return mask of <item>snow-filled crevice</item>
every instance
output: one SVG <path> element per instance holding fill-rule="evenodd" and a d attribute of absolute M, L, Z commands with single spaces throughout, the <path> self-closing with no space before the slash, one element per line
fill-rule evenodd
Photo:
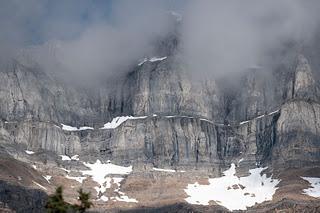
<path fill-rule="evenodd" d="M 114 118 L 113 119 L 112 121 L 105 124 L 103 125 L 105 126 L 99 129 L 114 129 L 118 127 L 123 123 L 128 120 L 132 120 L 143 119 L 147 118 L 149 116 L 141 116 L 137 117 L 129 116 L 123 116 Z"/>

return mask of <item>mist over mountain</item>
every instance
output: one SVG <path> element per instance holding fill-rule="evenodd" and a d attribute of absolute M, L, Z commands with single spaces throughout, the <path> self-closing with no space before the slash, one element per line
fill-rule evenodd
<path fill-rule="evenodd" d="M 118 74 L 122 75 L 133 69 L 135 65 L 145 57 L 156 55 L 155 48 L 155 42 L 174 32 L 179 34 L 179 53 L 191 73 L 195 76 L 217 75 L 229 73 L 241 72 L 251 67 L 269 66 L 274 60 L 273 54 L 284 50 L 289 43 L 293 43 L 301 47 L 311 42 L 319 25 L 319 18 L 318 11 L 320 6 L 317 1 L 282 0 L 277 2 L 266 2 L 262 3 L 248 0 L 240 2 L 232 3 L 221 1 L 133 1 L 93 1 L 63 2 L 41 1 L 23 2 L 17 0 L 3 3 L 0 23 L 2 30 L 0 40 L 2 47 L 1 58 L 15 57 L 22 49 L 27 51 L 30 56 L 46 70 L 60 70 L 60 72 L 69 72 L 80 75 L 84 74 L 91 75 L 104 74 L 109 77 Z M 178 21 L 172 12 L 181 16 Z"/>
<path fill-rule="evenodd" d="M 91 211 L 98 212 L 319 212 L 320 184 L 320 30 L 319 2 L 315 0 L 242 1 L 140 0 L 69 0 L 13 0 L 0 2 L 0 212 L 46 212 L 48 198 L 59 185 L 63 187 L 64 204 L 78 204 L 78 188 L 90 193 Z"/>

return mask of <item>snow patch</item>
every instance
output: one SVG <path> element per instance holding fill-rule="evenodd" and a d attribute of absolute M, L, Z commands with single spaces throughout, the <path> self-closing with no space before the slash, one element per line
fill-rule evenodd
<path fill-rule="evenodd" d="M 118 201 L 127 202 L 131 202 L 138 203 L 138 201 L 137 200 L 133 198 L 129 198 L 129 197 L 125 195 L 121 195 L 120 197 L 111 197 L 114 198 Z"/>
<path fill-rule="evenodd" d="M 305 189 L 303 190 L 304 194 L 308 195 L 312 197 L 316 197 L 316 198 L 320 197 L 320 178 L 316 177 L 301 177 L 305 180 L 308 181 L 311 185 L 311 187 L 307 189 Z"/>
<path fill-rule="evenodd" d="M 171 172 L 172 173 L 179 172 L 183 173 L 187 171 L 182 170 L 178 171 L 178 170 L 167 169 L 155 168 L 154 166 L 153 170 L 155 171 L 164 172 Z"/>
<path fill-rule="evenodd" d="M 134 116 L 123 116 L 114 118 L 113 119 L 112 121 L 105 124 L 103 125 L 105 126 L 99 129 L 114 129 L 118 127 L 123 123 L 128 120 L 144 119 L 148 117 L 149 116 L 132 117 Z"/>
<path fill-rule="evenodd" d="M 63 155 L 59 155 L 62 159 L 62 161 L 71 161 L 71 158 L 69 156 Z"/>
<path fill-rule="evenodd" d="M 254 118 L 253 119 L 240 122 L 239 125 L 242 125 L 248 123 L 253 120 L 262 118 L 266 116 L 272 115 L 279 112 L 281 110 L 278 110 L 280 109 L 276 110 L 267 114 L 264 114 Z"/>
<path fill-rule="evenodd" d="M 110 188 L 110 178 L 106 177 L 107 175 L 112 174 L 126 175 L 132 172 L 132 166 L 126 167 L 124 167 L 116 165 L 110 163 L 104 164 L 99 160 L 97 160 L 96 163 L 92 164 L 88 163 L 83 164 L 91 170 L 87 170 L 81 171 L 83 175 L 88 175 L 92 177 L 92 179 L 100 185 L 100 187 L 97 191 L 97 193 L 101 192 L 101 194 L 105 192 L 107 188 Z"/>
<path fill-rule="evenodd" d="M 94 128 L 86 126 L 80 127 L 80 128 L 69 126 L 70 125 L 61 124 L 62 126 L 62 130 L 69 131 L 77 131 L 90 130 L 94 130 Z"/>
<path fill-rule="evenodd" d="M 242 125 L 248 123 L 249 123 L 248 119 L 247 121 L 243 121 L 238 124 Z"/>
<path fill-rule="evenodd" d="M 71 160 L 79 161 L 79 155 L 75 155 L 71 157 Z"/>
<path fill-rule="evenodd" d="M 261 176 L 261 172 L 267 168 L 257 168 L 249 170 L 250 175 L 246 177 L 242 177 L 238 178 L 235 174 L 236 170 L 235 168 L 235 164 L 232 164 L 230 168 L 224 172 L 225 176 L 217 178 L 209 178 L 209 185 L 201 185 L 198 183 L 193 184 L 189 184 L 185 190 L 189 197 L 185 199 L 188 203 L 195 204 L 208 205 L 210 201 L 214 201 L 230 210 L 246 210 L 246 208 L 265 201 L 271 199 L 277 188 L 276 186 L 280 181 L 276 179 L 272 179 L 271 177 L 267 178 L 265 174 Z"/>
<path fill-rule="evenodd" d="M 42 177 L 50 184 L 50 181 L 52 177 L 53 176 L 47 175 Z"/>
<path fill-rule="evenodd" d="M 281 110 L 276 110 L 272 112 L 267 115 L 271 115 L 279 112 Z"/>
<path fill-rule="evenodd" d="M 69 131 L 78 131 L 78 128 L 76 127 L 68 126 L 70 125 L 61 124 L 62 126 L 62 130 Z"/>
<path fill-rule="evenodd" d="M 106 177 L 109 175 L 126 175 L 131 173 L 132 171 L 132 166 L 126 167 L 120 166 L 113 164 L 109 161 L 105 165 L 103 162 L 102 164 L 100 160 L 97 160 L 94 164 L 89 163 L 85 163 L 83 164 L 91 170 L 87 170 L 81 171 L 83 175 L 87 175 L 91 176 L 93 180 L 99 184 L 99 186 L 95 187 L 94 187 L 97 192 L 98 196 L 98 200 L 104 201 L 108 201 L 109 199 L 118 201 L 129 202 L 139 202 L 135 199 L 132 199 L 125 195 L 125 193 L 121 192 L 120 191 L 120 184 L 123 179 L 122 177 Z M 120 195 L 117 197 L 112 197 L 108 198 L 108 197 L 102 194 L 106 192 L 106 188 L 107 189 L 111 188 L 112 184 L 115 184 L 117 187 L 114 191 L 118 193 Z"/>
<path fill-rule="evenodd" d="M 148 116 L 135 116 L 137 117 L 131 116 L 118 116 L 120 117 L 113 118 L 112 121 L 105 124 L 104 125 L 101 129 L 114 129 L 118 127 L 123 123 L 128 120 L 133 120 L 144 119 L 148 117 Z M 176 115 L 166 115 L 165 118 L 183 118 L 194 119 L 195 117 L 190 116 Z M 200 119 L 200 120 L 212 123 L 214 123 L 215 122 L 205 119 Z M 156 117 L 159 115 L 155 114 L 153 114 L 149 116 L 152 117 Z M 221 125 L 223 125 L 222 123 Z"/>
<path fill-rule="evenodd" d="M 188 116 L 172 115 L 168 116 L 164 116 L 167 118 L 185 118 L 194 119 L 194 117 Z"/>
<path fill-rule="evenodd" d="M 25 152 L 29 155 L 31 155 L 35 153 L 36 152 L 34 152 L 30 150 L 25 150 Z"/>
<path fill-rule="evenodd" d="M 254 119 L 259 119 L 265 117 L 267 115 L 261 115 L 257 117 Z"/>
<path fill-rule="evenodd" d="M 166 56 L 164 57 L 153 57 L 148 60 L 151 62 L 153 62 L 165 60 L 167 57 Z"/>
<path fill-rule="evenodd" d="M 88 130 L 94 130 L 94 128 L 93 127 L 83 126 L 84 127 L 80 127 L 79 130 L 79 131 Z"/>
<path fill-rule="evenodd" d="M 173 173 L 177 171 L 170 169 L 163 169 L 157 168 L 153 168 L 153 170 L 163 172 L 172 172 Z"/>
<path fill-rule="evenodd" d="M 104 201 L 105 202 L 109 200 L 108 197 L 107 197 L 103 195 L 104 196 L 101 196 L 98 200 Z"/>
<path fill-rule="evenodd" d="M 139 66 L 143 65 L 144 63 L 148 61 L 148 60 L 149 59 L 145 58 L 142 60 L 141 61 L 138 65 Z"/>
<path fill-rule="evenodd" d="M 173 118 L 178 116 L 164 116 L 167 118 Z"/>
<path fill-rule="evenodd" d="M 138 66 L 140 66 L 144 64 L 144 63 L 149 61 L 150 62 L 154 62 L 161 61 L 167 59 L 167 56 L 163 57 L 151 57 L 150 59 L 146 58 L 145 58 L 138 63 Z"/>

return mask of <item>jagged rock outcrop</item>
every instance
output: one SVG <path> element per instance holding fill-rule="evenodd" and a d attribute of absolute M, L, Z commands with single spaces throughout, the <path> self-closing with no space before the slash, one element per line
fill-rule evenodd
<path fill-rule="evenodd" d="M 299 98 L 307 100 L 318 100 L 317 97 L 317 90 L 314 77 L 313 76 L 311 68 L 307 60 L 303 55 L 299 55 L 297 60 L 298 60 L 296 69 L 295 74 L 295 76 L 293 84 L 293 89 L 292 93 L 294 98 Z"/>
<path fill-rule="evenodd" d="M 318 99 L 318 92 L 316 82 L 310 66 L 307 59 L 303 55 L 299 55 L 297 59 L 297 67 L 296 67 L 292 82 L 292 86 L 288 87 L 292 89 L 292 99 L 283 104 L 281 108 L 281 113 L 276 125 L 277 125 L 277 139 L 274 149 L 273 147 L 272 159 L 274 164 L 280 165 L 284 165 L 288 167 L 301 167 L 308 164 L 315 164 L 319 163 L 320 150 L 318 141 L 319 141 L 318 123 L 320 110 Z"/>
<path fill-rule="evenodd" d="M 214 80 L 203 82 L 192 81 L 187 75 L 181 62 L 175 58 L 168 58 L 157 62 L 146 62 L 138 69 L 128 76 L 129 80 L 132 98 L 132 110 L 134 115 L 149 115 L 154 113 L 168 115 L 194 115 L 211 119 L 217 115 L 218 101 L 219 92 Z"/>
<path fill-rule="evenodd" d="M 278 140 L 274 148 L 273 155 L 274 163 L 287 166 L 300 167 L 304 165 L 319 164 L 320 151 L 319 144 L 319 127 L 320 105 L 314 102 L 309 102 L 298 100 L 296 101 L 288 102 L 281 108 L 281 114 L 277 123 Z"/>

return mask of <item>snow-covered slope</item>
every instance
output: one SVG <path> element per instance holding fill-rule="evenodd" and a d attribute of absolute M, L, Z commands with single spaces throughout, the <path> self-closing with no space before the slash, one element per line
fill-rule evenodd
<path fill-rule="evenodd" d="M 312 197 L 316 197 L 316 198 L 320 197 L 320 178 L 316 177 L 301 177 L 305 180 L 308 181 L 311 185 L 311 187 L 307 189 L 304 189 L 303 192 L 308 195 Z"/>
<path fill-rule="evenodd" d="M 198 183 L 193 184 L 189 184 L 185 191 L 189 196 L 189 197 L 185 200 L 191 204 L 195 204 L 208 205 L 210 201 L 214 201 L 220 205 L 224 206 L 230 210 L 244 210 L 248 207 L 255 205 L 256 203 L 260 203 L 264 201 L 271 200 L 273 195 L 276 191 L 279 180 L 270 178 L 268 178 L 265 174 L 261 175 L 261 172 L 267 168 L 258 168 L 249 170 L 250 175 L 246 177 L 242 177 L 238 178 L 235 174 L 236 170 L 235 164 L 231 164 L 231 168 L 224 172 L 224 176 L 219 178 L 209 178 L 209 185 L 201 185 Z"/>

